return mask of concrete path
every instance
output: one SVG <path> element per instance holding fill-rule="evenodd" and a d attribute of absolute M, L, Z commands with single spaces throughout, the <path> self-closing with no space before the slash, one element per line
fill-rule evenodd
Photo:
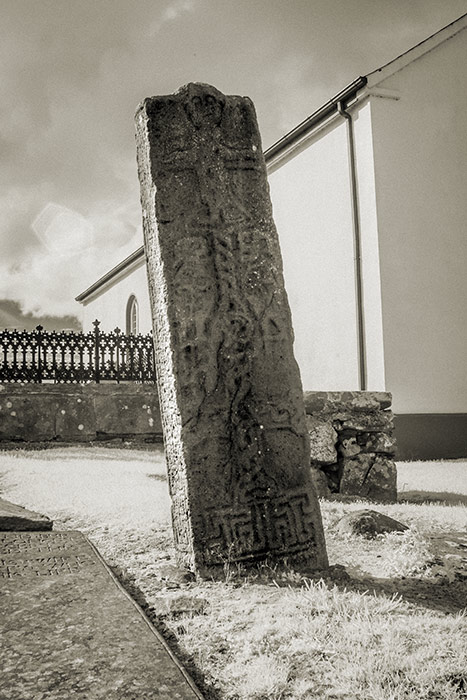
<path fill-rule="evenodd" d="M 5 700 L 76 700 L 199 700 L 203 697 L 161 637 L 148 621 L 141 610 L 120 585 L 91 543 L 79 532 L 0 532 L 0 607 L 1 647 L 0 699 Z"/>

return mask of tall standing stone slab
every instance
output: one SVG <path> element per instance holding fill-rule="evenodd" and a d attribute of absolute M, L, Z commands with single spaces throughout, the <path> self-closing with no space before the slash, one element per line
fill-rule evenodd
<path fill-rule="evenodd" d="M 189 84 L 174 95 L 146 98 L 136 113 L 138 160 L 150 296 L 155 337 L 158 384 L 168 468 L 175 538 L 181 562 L 204 575 L 227 562 L 285 561 L 301 569 L 323 568 L 327 563 L 319 505 L 309 475 L 309 445 L 300 376 L 294 356 L 291 317 L 284 286 L 278 238 L 273 219 L 264 159 L 253 105 L 249 98 L 225 95 L 205 84 Z"/>

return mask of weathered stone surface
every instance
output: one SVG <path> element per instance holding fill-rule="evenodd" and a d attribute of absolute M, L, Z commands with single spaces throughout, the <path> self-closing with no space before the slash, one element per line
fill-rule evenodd
<path fill-rule="evenodd" d="M 29 443 L 53 441 L 89 442 L 94 440 L 131 439 L 162 441 L 162 431 L 158 400 L 153 387 L 147 384 L 128 383 L 118 384 L 107 383 L 93 384 L 0 384 L 0 442 L 19 441 Z"/>
<path fill-rule="evenodd" d="M 318 498 L 324 498 L 329 497 L 331 493 L 325 473 L 320 469 L 312 466 L 311 471 L 311 476 Z"/>
<path fill-rule="evenodd" d="M 345 457 L 349 457 L 357 455 L 361 452 L 361 448 L 357 441 L 357 435 L 349 435 L 347 436 L 339 436 L 338 450 L 340 454 Z"/>
<path fill-rule="evenodd" d="M 334 463 L 337 459 L 337 452 L 335 446 L 337 439 L 337 434 L 330 421 L 322 421 L 307 414 L 306 419 L 307 427 L 310 439 L 311 456 L 311 460 L 325 464 L 329 464 Z"/>
<path fill-rule="evenodd" d="M 0 498 L 0 531 L 44 531 L 51 530 L 53 526 L 53 521 L 46 516 L 39 514 Z"/>
<path fill-rule="evenodd" d="M 18 394 L 18 388 L 15 393 L 10 394 L 10 391 L 3 393 L 0 403 L 0 440 L 25 440 L 27 435 L 33 435 L 38 440 L 49 440 L 55 438 L 55 425 L 56 403 L 53 396 L 42 396 L 40 411 L 32 411 L 27 390 Z"/>
<path fill-rule="evenodd" d="M 174 531 L 180 563 L 209 575 L 227 561 L 252 562 L 266 558 L 306 568 L 326 565 L 326 555 L 319 506 L 309 475 L 309 445 L 299 370 L 293 355 L 291 318 L 283 281 L 279 243 L 273 220 L 265 167 L 253 104 L 247 97 L 226 96 L 208 85 L 190 84 L 173 95 L 145 99 L 136 116 L 139 174 L 159 391 L 173 510 Z"/>
<path fill-rule="evenodd" d="M 375 432 L 377 433 L 362 433 L 359 437 L 359 442 L 362 452 L 369 452 L 380 453 L 390 455 L 394 455 L 396 451 L 396 442 L 394 437 L 387 433 Z"/>
<path fill-rule="evenodd" d="M 346 415 L 336 414 L 332 424 L 338 432 L 345 430 L 351 430 L 361 432 L 392 432 L 394 428 L 393 414 L 389 411 L 381 411 L 367 414 L 364 413 L 352 415 Z"/>
<path fill-rule="evenodd" d="M 123 590 L 92 546 L 80 532 L 0 533 L 0 596 L 2 600 L 2 672 L 0 676 L 0 697 L 6 700 L 29 699 L 66 700 L 115 700 L 202 700 L 202 696 L 185 670 L 169 651 L 163 639 L 149 623 L 140 609 Z"/>
<path fill-rule="evenodd" d="M 351 458 L 343 458 L 342 463 L 342 474 L 339 490 L 341 494 L 356 495 L 382 502 L 395 502 L 397 498 L 397 472 L 395 463 L 387 457 L 370 453 L 366 454 L 362 453 Z"/>
<path fill-rule="evenodd" d="M 380 512 L 368 509 L 356 511 L 347 514 L 341 518 L 337 524 L 337 530 L 342 534 L 358 534 L 368 538 L 372 538 L 379 534 L 383 534 L 395 531 L 403 532 L 409 528 L 406 525 Z"/>
<path fill-rule="evenodd" d="M 110 401 L 108 396 L 95 396 L 94 403 L 96 418 L 96 434 L 108 436 L 116 432 L 117 425 L 121 435 L 137 435 L 152 434 L 157 430 L 161 433 L 161 421 L 159 407 L 155 391 L 145 393 L 121 394 L 114 392 Z"/>
<path fill-rule="evenodd" d="M 350 412 L 352 414 L 356 412 L 369 412 L 380 411 L 390 407 L 392 402 L 391 394 L 386 392 L 366 392 L 360 391 L 348 392 L 313 392 L 305 392 L 304 397 L 306 412 L 311 415 L 320 414 L 334 414 L 340 412 Z"/>

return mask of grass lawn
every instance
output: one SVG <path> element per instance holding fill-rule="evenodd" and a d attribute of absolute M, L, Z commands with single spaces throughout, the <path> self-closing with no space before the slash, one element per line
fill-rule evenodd
<path fill-rule="evenodd" d="M 321 501 L 331 571 L 322 578 L 305 579 L 292 572 L 279 573 L 266 567 L 248 575 L 226 566 L 226 582 L 177 582 L 167 572 L 174 560 L 164 456 L 161 450 L 118 449 L 101 447 L 67 447 L 36 451 L 14 450 L 0 452 L 0 495 L 11 501 L 51 516 L 57 529 L 78 529 L 86 533 L 177 650 L 209 699 L 225 700 L 340 700 L 459 700 L 467 697 L 467 621 L 463 611 L 467 601 L 467 462 L 398 463 L 399 503 L 390 505 Z M 408 531 L 367 540 L 357 536 L 337 536 L 336 525 L 343 513 L 370 506 L 409 525 Z"/>

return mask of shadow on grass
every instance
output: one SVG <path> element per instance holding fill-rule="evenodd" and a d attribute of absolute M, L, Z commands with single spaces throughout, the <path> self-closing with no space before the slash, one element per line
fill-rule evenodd
<path fill-rule="evenodd" d="M 21 452 L 23 457 L 30 456 L 34 459 L 34 453 L 47 453 L 47 460 L 64 460 L 64 455 L 60 454 L 60 450 L 67 450 L 66 460 L 83 460 L 83 455 L 90 460 L 96 459 L 107 460 L 125 460 L 124 452 L 132 451 L 136 453 L 152 453 L 165 460 L 164 446 L 160 441 L 154 442 L 124 442 L 102 441 L 71 443 L 54 441 L 31 443 L 19 441 L 0 444 L 0 453 L 16 453 Z M 90 452 L 93 448 L 95 452 Z"/>
<path fill-rule="evenodd" d="M 398 494 L 398 502 L 401 503 L 405 502 L 410 503 L 444 503 L 450 505 L 467 505 L 467 495 L 449 492 L 430 492 L 415 490 L 406 490 L 408 491 L 403 491 Z"/>
<path fill-rule="evenodd" d="M 360 566 L 348 567 L 330 567 L 331 577 L 338 578 L 335 582 L 338 587 L 363 591 L 391 596 L 398 594 L 404 600 L 415 605 L 441 612 L 454 614 L 467 609 L 467 532 L 451 531 L 430 536 L 427 543 L 431 557 L 426 563 L 426 569 L 423 576 L 376 577 L 371 575 Z"/>
<path fill-rule="evenodd" d="M 230 577 L 230 583 L 234 585 L 237 578 L 239 586 L 243 586 L 247 583 L 256 584 L 274 584 L 281 588 L 302 588 L 310 579 L 316 581 L 323 580 L 328 588 L 336 587 L 341 591 L 353 591 L 390 599 L 399 596 L 404 601 L 420 609 L 427 609 L 446 614 L 456 614 L 466 610 L 467 600 L 467 571 L 464 571 L 465 577 L 451 581 L 442 576 L 429 579 L 415 577 L 375 578 L 356 568 L 351 570 L 339 565 L 330 566 L 329 570 L 312 574 L 305 577 L 288 571 L 289 575 L 281 576 L 278 570 L 266 565 L 260 565 L 256 572 L 239 570 Z M 166 621 L 165 617 L 157 614 L 136 583 L 132 574 L 124 570 L 112 567 L 114 573 L 129 593 L 135 599 L 151 622 L 163 637 L 173 653 L 183 664 L 206 700 L 222 700 L 223 694 L 211 685 L 200 670 L 195 657 L 188 654 L 181 646 L 179 640 Z M 196 595 L 196 590 L 190 586 L 190 595 Z M 459 533 L 462 539 L 464 534 Z"/>
<path fill-rule="evenodd" d="M 323 580 L 328 588 L 335 586 L 342 592 L 351 591 L 390 598 L 396 595 L 406 602 L 419 607 L 447 614 L 456 614 L 462 612 L 467 612 L 467 572 L 464 579 L 458 579 L 451 581 L 444 577 L 435 577 L 428 579 L 417 577 L 407 577 L 381 578 L 373 577 L 356 567 L 351 568 L 333 564 L 328 571 L 311 573 L 304 578 L 295 573 L 293 580 L 286 576 L 282 578 L 270 574 L 260 575 L 255 579 L 255 583 L 270 583 L 272 579 L 277 587 L 284 588 L 300 588 L 304 585 L 304 581 L 316 581 Z"/>
<path fill-rule="evenodd" d="M 400 578 L 351 577 L 345 581 L 336 582 L 339 588 L 344 588 L 361 592 L 367 590 L 370 594 L 381 595 L 391 597 L 397 594 L 405 601 L 416 606 L 447 614 L 455 614 L 466 610 L 467 602 L 467 579 L 450 581 L 443 577 L 428 579 L 414 577 Z"/>

